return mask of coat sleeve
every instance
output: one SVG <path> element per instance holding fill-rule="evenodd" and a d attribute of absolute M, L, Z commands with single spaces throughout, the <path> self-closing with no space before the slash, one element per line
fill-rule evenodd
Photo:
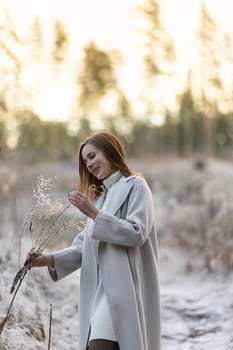
<path fill-rule="evenodd" d="M 53 271 L 49 270 L 50 275 L 53 280 L 59 280 L 78 269 L 81 265 L 82 257 L 82 250 L 85 232 L 85 230 L 77 234 L 70 247 L 64 249 L 53 253 L 52 254 L 54 258 L 54 263 L 55 271 Z"/>
<path fill-rule="evenodd" d="M 128 196 L 123 204 L 126 206 L 126 216 L 120 218 L 114 215 L 107 213 L 106 211 L 100 210 L 95 220 L 95 221 L 92 233 L 92 238 L 98 240 L 114 244 L 132 247 L 143 245 L 150 233 L 154 224 L 154 210 L 152 194 L 146 182 L 141 178 L 137 177 Z"/>

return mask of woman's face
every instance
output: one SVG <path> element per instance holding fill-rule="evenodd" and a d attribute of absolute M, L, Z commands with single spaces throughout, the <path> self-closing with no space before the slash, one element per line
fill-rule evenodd
<path fill-rule="evenodd" d="M 113 169 L 111 164 L 107 159 L 102 151 L 93 145 L 89 143 L 88 143 L 83 147 L 82 152 L 82 156 L 83 160 L 86 165 L 88 171 L 97 178 L 97 179 L 102 180 L 106 178 L 111 174 L 113 173 L 114 169 Z"/>

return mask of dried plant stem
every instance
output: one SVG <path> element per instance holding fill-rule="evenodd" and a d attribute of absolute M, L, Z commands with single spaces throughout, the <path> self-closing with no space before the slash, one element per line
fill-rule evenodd
<path fill-rule="evenodd" d="M 48 193 L 52 187 L 52 179 L 47 178 L 47 179 L 41 176 L 37 178 L 36 187 L 33 192 L 34 193 L 33 197 L 35 202 L 29 214 L 29 216 L 22 227 L 20 234 L 19 259 L 19 269 L 14 278 L 10 293 L 12 297 L 10 304 L 7 310 L 6 315 L 0 322 L 0 336 L 7 322 L 11 315 L 11 310 L 13 306 L 16 296 L 24 278 L 32 266 L 32 262 L 40 256 L 45 248 L 64 230 L 78 225 L 80 230 L 84 224 L 79 223 L 75 220 L 67 220 L 69 221 L 60 220 L 66 211 L 71 205 L 70 203 L 64 206 L 61 201 L 51 201 Z M 20 263 L 21 243 L 24 231 L 27 227 L 31 235 L 33 245 L 22 268 L 20 268 Z M 34 243 L 32 238 L 33 228 L 33 224 L 36 217 L 42 220 L 41 228 L 35 238 Z M 49 342 L 49 348 L 50 350 L 51 334 L 52 310 L 52 304 L 50 307 L 50 319 Z M 42 215 L 36 216 L 41 211 L 42 209 Z"/>
<path fill-rule="evenodd" d="M 48 241 L 50 241 L 55 238 L 56 234 L 58 233 L 57 230 L 54 234 L 53 229 L 54 229 L 55 225 L 59 219 L 71 205 L 69 203 L 68 205 L 63 208 L 63 209 L 57 216 L 51 224 L 49 229 L 47 233 L 45 235 L 44 233 L 47 223 L 46 219 L 44 222 L 40 233 L 35 244 L 35 247 L 36 245 L 38 251 L 42 252 L 47 245 Z"/>
<path fill-rule="evenodd" d="M 48 350 L 50 350 L 51 342 L 51 336 L 52 322 L 52 304 L 50 304 L 50 316 L 49 329 L 49 333 L 48 346 Z"/>
<path fill-rule="evenodd" d="M 0 336 L 2 332 L 4 328 L 4 327 L 11 315 L 11 310 L 13 306 L 15 298 L 19 289 L 21 285 L 23 280 L 27 273 L 30 268 L 29 264 L 28 266 L 25 267 L 22 274 L 19 279 L 19 282 L 15 290 L 10 303 L 6 313 L 6 315 L 2 322 L 1 321 L 0 334 Z"/>
<path fill-rule="evenodd" d="M 20 268 L 21 256 L 21 251 L 22 239 L 25 228 L 27 226 L 28 222 L 29 221 L 25 221 L 20 233 L 19 238 L 20 236 L 19 247 L 19 251 L 18 264 Z"/>
<path fill-rule="evenodd" d="M 11 310 L 13 306 L 16 296 L 23 281 L 28 271 L 31 269 L 33 260 L 35 260 L 39 255 L 36 251 L 33 256 L 29 259 L 26 260 L 23 267 L 18 271 L 14 279 L 13 284 L 10 291 L 10 294 L 14 293 L 13 294 L 11 301 L 7 310 L 6 315 L 3 320 L 3 321 L 0 322 L 0 336 L 7 322 L 11 315 Z"/>

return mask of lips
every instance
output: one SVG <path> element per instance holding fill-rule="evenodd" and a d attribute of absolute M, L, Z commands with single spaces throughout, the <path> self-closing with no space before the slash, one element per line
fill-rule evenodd
<path fill-rule="evenodd" d="M 96 176 L 100 169 L 101 168 L 98 167 L 94 168 L 92 172 L 94 176 L 95 175 Z"/>

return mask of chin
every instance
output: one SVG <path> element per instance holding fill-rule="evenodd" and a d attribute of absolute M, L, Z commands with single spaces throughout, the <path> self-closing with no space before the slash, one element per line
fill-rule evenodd
<path fill-rule="evenodd" d="M 100 175 L 99 177 L 98 175 L 98 180 L 102 180 L 101 181 L 105 180 L 108 176 L 108 175 L 103 176 L 105 175 Z"/>

